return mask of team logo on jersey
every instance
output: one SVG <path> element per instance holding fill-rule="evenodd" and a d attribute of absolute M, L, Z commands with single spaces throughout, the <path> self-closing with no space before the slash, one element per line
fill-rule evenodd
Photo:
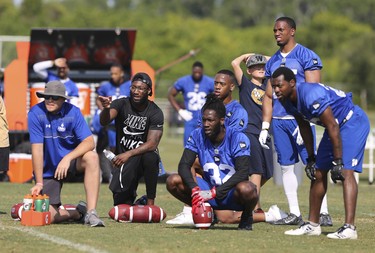
<path fill-rule="evenodd" d="M 317 109 L 321 106 L 320 105 L 319 103 L 315 103 L 314 105 L 313 103 L 313 108 L 316 109 Z"/>
<path fill-rule="evenodd" d="M 227 115 L 228 118 L 232 116 L 234 114 L 232 112 L 228 112 Z"/>
<path fill-rule="evenodd" d="M 316 65 L 318 64 L 318 59 L 314 58 L 313 60 L 313 64 Z"/>
<path fill-rule="evenodd" d="M 256 88 L 254 88 L 251 93 L 251 97 L 254 102 L 259 105 L 262 105 L 265 92 L 264 90 Z"/>
<path fill-rule="evenodd" d="M 240 126 L 244 126 L 244 120 L 241 119 L 239 124 Z"/>
<path fill-rule="evenodd" d="M 60 132 L 65 132 L 66 130 L 65 125 L 64 127 L 64 123 L 60 123 L 62 124 L 56 129 Z"/>
<path fill-rule="evenodd" d="M 216 155 L 214 157 L 214 162 L 216 163 L 220 163 L 220 157 Z"/>
<path fill-rule="evenodd" d="M 241 149 L 245 149 L 246 147 L 246 143 L 244 142 L 240 142 L 239 145 Z"/>
<path fill-rule="evenodd" d="M 46 123 L 45 128 L 51 128 L 51 124 L 47 124 Z"/>

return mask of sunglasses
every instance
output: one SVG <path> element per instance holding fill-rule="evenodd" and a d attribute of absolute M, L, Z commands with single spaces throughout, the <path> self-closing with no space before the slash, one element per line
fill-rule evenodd
<path fill-rule="evenodd" d="M 58 96 L 55 96 L 47 95 L 43 97 L 45 98 L 43 99 L 48 100 L 52 98 L 52 100 L 56 101 L 60 99 L 62 97 Z"/>

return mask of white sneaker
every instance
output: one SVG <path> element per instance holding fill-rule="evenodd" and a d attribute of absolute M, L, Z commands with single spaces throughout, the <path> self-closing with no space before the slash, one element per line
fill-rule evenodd
<path fill-rule="evenodd" d="M 358 237 L 357 232 L 354 226 L 354 229 L 348 224 L 344 224 L 343 226 L 339 228 L 336 232 L 327 234 L 327 237 L 333 239 L 357 239 Z"/>
<path fill-rule="evenodd" d="M 279 209 L 277 205 L 272 205 L 267 212 L 270 218 L 271 219 L 266 221 L 269 222 L 273 222 L 284 218 L 288 216 L 288 214 L 283 211 L 280 209 Z"/>
<path fill-rule="evenodd" d="M 178 214 L 173 219 L 166 221 L 166 224 L 175 225 L 194 225 L 194 223 L 193 218 L 191 213 L 182 212 Z"/>
<path fill-rule="evenodd" d="M 315 236 L 319 236 L 321 233 L 321 229 L 320 225 L 316 226 L 316 227 L 307 222 L 302 225 L 297 229 L 285 231 L 284 234 L 289 235 L 304 235 Z"/>

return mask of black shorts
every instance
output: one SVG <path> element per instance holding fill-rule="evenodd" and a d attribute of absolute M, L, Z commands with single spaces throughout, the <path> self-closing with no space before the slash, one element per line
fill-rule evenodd
<path fill-rule="evenodd" d="M 4 172 L 9 170 L 9 160 L 10 148 L 8 147 L 1 147 L 0 150 L 0 171 Z"/>
<path fill-rule="evenodd" d="M 43 181 L 43 187 L 42 194 L 45 194 L 49 196 L 50 204 L 51 205 L 53 205 L 57 207 L 61 205 L 61 191 L 63 184 L 63 182 L 67 180 L 66 179 L 60 180 L 58 180 L 54 178 L 44 178 Z M 77 174 L 76 163 L 77 159 L 75 159 L 71 161 L 70 166 L 68 170 L 68 175 L 73 175 Z"/>
<path fill-rule="evenodd" d="M 260 135 L 246 133 L 246 134 L 250 140 L 250 164 L 249 175 L 256 174 L 261 174 L 263 179 L 268 179 L 272 177 L 273 175 L 273 155 L 272 142 L 268 140 L 267 144 L 270 148 L 271 149 L 266 149 L 261 146 L 258 139 Z"/>

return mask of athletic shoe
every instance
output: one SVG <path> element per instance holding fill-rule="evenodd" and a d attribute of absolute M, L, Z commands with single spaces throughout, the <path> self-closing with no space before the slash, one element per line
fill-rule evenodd
<path fill-rule="evenodd" d="M 242 216 L 241 214 L 241 218 L 238 228 L 238 230 L 246 230 L 248 231 L 252 230 L 253 218 L 252 212 L 248 217 L 242 217 Z"/>
<path fill-rule="evenodd" d="M 99 218 L 95 209 L 93 209 L 88 212 L 87 212 L 84 220 L 84 224 L 93 227 L 104 227 L 104 222 Z"/>
<path fill-rule="evenodd" d="M 271 223 L 272 223 L 280 219 L 282 219 L 288 216 L 285 212 L 280 209 L 279 208 L 277 205 L 272 205 L 269 209 L 267 213 L 268 214 L 273 217 L 270 221 L 267 221 Z"/>
<path fill-rule="evenodd" d="M 272 222 L 272 224 L 277 225 L 300 225 L 300 226 L 305 223 L 304 222 L 301 215 L 300 216 L 296 216 L 295 214 L 290 213 L 287 217 L 280 219 L 276 221 Z"/>
<path fill-rule="evenodd" d="M 348 224 L 344 224 L 343 226 L 339 228 L 336 232 L 327 234 L 327 237 L 333 239 L 357 239 L 358 237 L 357 232 L 355 226 L 354 227 L 353 225 L 354 229 Z"/>
<path fill-rule="evenodd" d="M 331 217 L 328 213 L 322 213 L 320 214 L 320 218 L 319 222 L 321 226 L 333 226 L 333 223 Z"/>
<path fill-rule="evenodd" d="M 76 207 L 76 209 L 80 214 L 81 216 L 79 220 L 77 221 L 80 223 L 84 223 L 85 218 L 87 211 L 87 207 L 86 202 L 82 201 L 79 201 L 79 202 Z"/>
<path fill-rule="evenodd" d="M 316 226 L 316 227 L 311 225 L 309 222 L 302 224 L 298 229 L 297 229 L 285 231 L 284 234 L 289 235 L 304 235 L 315 236 L 319 236 L 321 233 L 321 229 L 320 225 Z"/>
<path fill-rule="evenodd" d="M 182 212 L 178 214 L 173 219 L 166 221 L 166 224 L 173 225 L 194 225 L 194 223 L 193 218 L 191 213 L 186 213 Z"/>

